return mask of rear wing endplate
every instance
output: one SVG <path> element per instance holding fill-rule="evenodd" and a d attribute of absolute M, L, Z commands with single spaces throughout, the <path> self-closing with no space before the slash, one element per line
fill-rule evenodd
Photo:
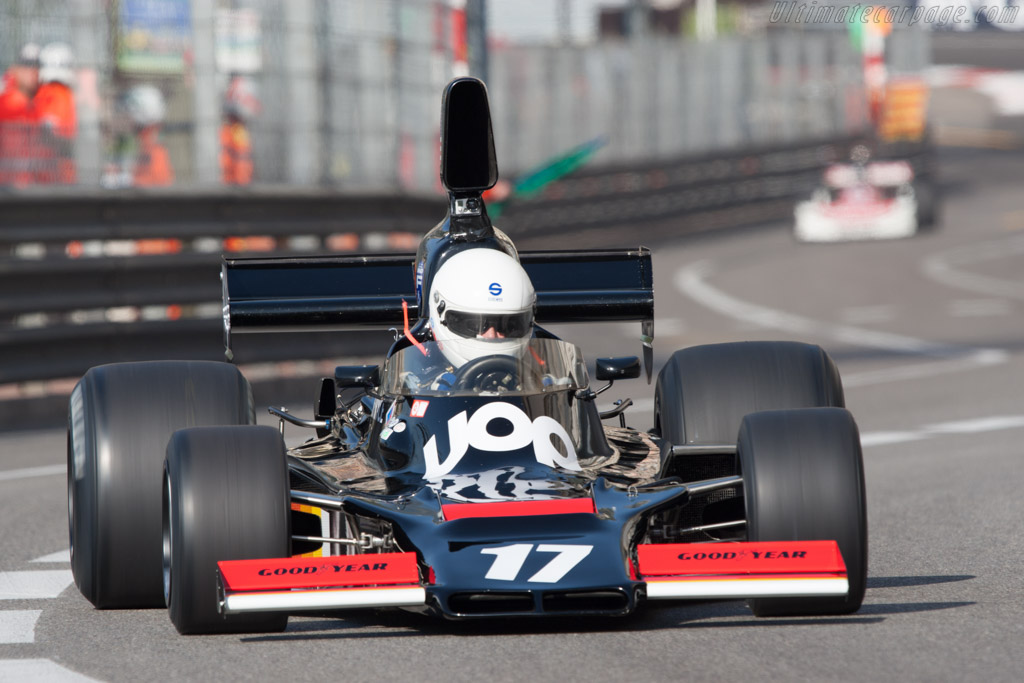
<path fill-rule="evenodd" d="M 408 305 L 411 318 L 418 314 L 414 275 L 414 254 L 390 255 L 253 258 L 224 259 L 222 266 L 223 316 L 227 357 L 231 359 L 231 337 L 233 333 L 334 331 L 398 328 L 403 322 L 403 301 Z M 650 368 L 653 337 L 653 281 L 650 249 L 641 247 L 627 250 L 601 249 L 597 250 L 520 252 L 520 259 L 537 292 L 537 320 L 538 324 L 613 321 L 641 321 L 645 365 Z"/>

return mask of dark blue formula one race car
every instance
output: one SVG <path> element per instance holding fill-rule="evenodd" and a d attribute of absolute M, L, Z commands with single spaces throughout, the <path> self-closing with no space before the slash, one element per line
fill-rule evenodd
<path fill-rule="evenodd" d="M 628 399 L 602 413 L 596 398 L 612 381 L 642 374 L 639 357 L 597 359 L 594 385 L 578 347 L 549 333 L 541 324 L 580 321 L 636 321 L 641 324 L 646 375 L 651 380 L 653 324 L 652 256 L 647 249 L 520 253 L 490 222 L 480 194 L 498 179 L 486 90 L 474 79 L 457 79 L 447 86 L 443 99 L 441 177 L 450 194 L 449 216 L 425 236 L 415 256 L 230 259 L 223 262 L 224 320 L 229 359 L 232 333 L 403 327 L 381 366 L 340 367 L 324 381 L 311 420 L 273 409 L 285 421 L 316 431 L 316 437 L 289 450 L 278 429 L 256 425 L 250 384 L 230 363 L 171 361 L 115 364 L 91 368 L 71 395 L 68 439 L 70 535 L 75 582 L 97 608 L 166 607 L 180 633 L 281 631 L 292 613 L 392 606 L 455 618 L 632 613 L 646 600 L 747 599 L 756 615 L 846 614 L 859 609 L 865 592 L 867 551 L 864 479 L 858 430 L 845 405 L 837 367 L 818 346 L 780 341 L 697 346 L 674 353 L 657 377 L 653 428 L 644 432 L 624 426 Z"/>

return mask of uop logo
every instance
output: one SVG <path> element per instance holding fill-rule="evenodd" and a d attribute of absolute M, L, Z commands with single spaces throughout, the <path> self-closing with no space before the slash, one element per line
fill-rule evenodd
<path fill-rule="evenodd" d="M 467 411 L 462 411 L 448 420 L 449 453 L 442 463 L 439 457 L 435 435 L 430 437 L 424 448 L 426 467 L 425 478 L 429 480 L 439 478 L 452 471 L 471 446 L 481 451 L 504 452 L 518 450 L 532 443 L 536 460 L 541 464 L 576 471 L 581 470 L 570 436 L 558 422 L 547 416 L 540 416 L 532 421 L 524 411 L 512 404 L 501 402 L 488 403 L 475 411 L 471 418 L 467 418 Z M 494 419 L 505 419 L 512 423 L 512 432 L 504 436 L 495 436 L 487 431 L 488 424 Z M 551 436 L 558 436 L 568 454 L 563 456 L 552 443 Z"/>

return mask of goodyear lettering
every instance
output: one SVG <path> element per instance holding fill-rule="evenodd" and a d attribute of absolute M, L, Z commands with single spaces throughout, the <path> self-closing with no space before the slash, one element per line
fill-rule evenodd
<path fill-rule="evenodd" d="M 260 569 L 257 573 L 261 576 L 276 576 L 310 574 L 316 574 L 322 572 L 331 572 L 335 573 L 344 572 L 375 571 L 385 571 L 389 563 L 383 562 L 371 564 L 323 565 L 319 567 L 314 566 L 268 569 Z"/>
<path fill-rule="evenodd" d="M 735 552 L 728 551 L 726 552 L 685 552 L 678 555 L 678 560 L 717 560 L 721 559 L 726 560 L 736 559 L 739 555 Z M 749 551 L 755 560 L 788 559 L 800 559 L 806 557 L 806 551 Z"/>
<path fill-rule="evenodd" d="M 696 553 L 684 553 L 679 554 L 678 559 L 683 560 L 698 560 L 711 559 L 715 560 L 720 559 L 736 559 L 738 553 L 732 552 L 714 552 L 706 553 L 702 552 Z"/>
<path fill-rule="evenodd" d="M 777 559 L 804 558 L 806 555 L 806 551 L 750 551 L 755 559 Z"/>
<path fill-rule="evenodd" d="M 273 570 L 265 569 L 259 570 L 258 574 L 262 576 L 269 576 L 274 575 L 279 576 L 287 574 L 297 575 L 298 574 L 312 574 L 317 573 L 318 568 L 314 567 L 293 567 L 291 568 L 278 568 Z"/>
<path fill-rule="evenodd" d="M 357 565 L 353 564 L 345 565 L 333 565 L 335 572 L 341 572 L 376 571 L 385 570 L 387 567 L 387 563 L 376 563 L 371 566 L 370 564 L 365 564 Z"/>

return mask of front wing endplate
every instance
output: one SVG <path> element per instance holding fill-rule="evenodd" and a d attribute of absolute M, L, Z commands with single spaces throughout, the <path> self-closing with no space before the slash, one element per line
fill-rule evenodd
<path fill-rule="evenodd" d="M 846 568 L 836 541 L 786 541 L 782 542 L 757 542 L 678 544 L 645 544 L 637 547 L 639 573 L 646 583 L 648 599 L 725 599 L 779 597 L 813 597 L 846 596 L 849 589 Z"/>
<path fill-rule="evenodd" d="M 228 561 L 218 562 L 220 609 L 225 614 L 248 612 L 293 611 L 365 607 L 410 606 L 424 605 L 426 601 L 425 588 L 421 585 L 415 553 L 381 553 L 308 558 L 302 557 Z"/>

